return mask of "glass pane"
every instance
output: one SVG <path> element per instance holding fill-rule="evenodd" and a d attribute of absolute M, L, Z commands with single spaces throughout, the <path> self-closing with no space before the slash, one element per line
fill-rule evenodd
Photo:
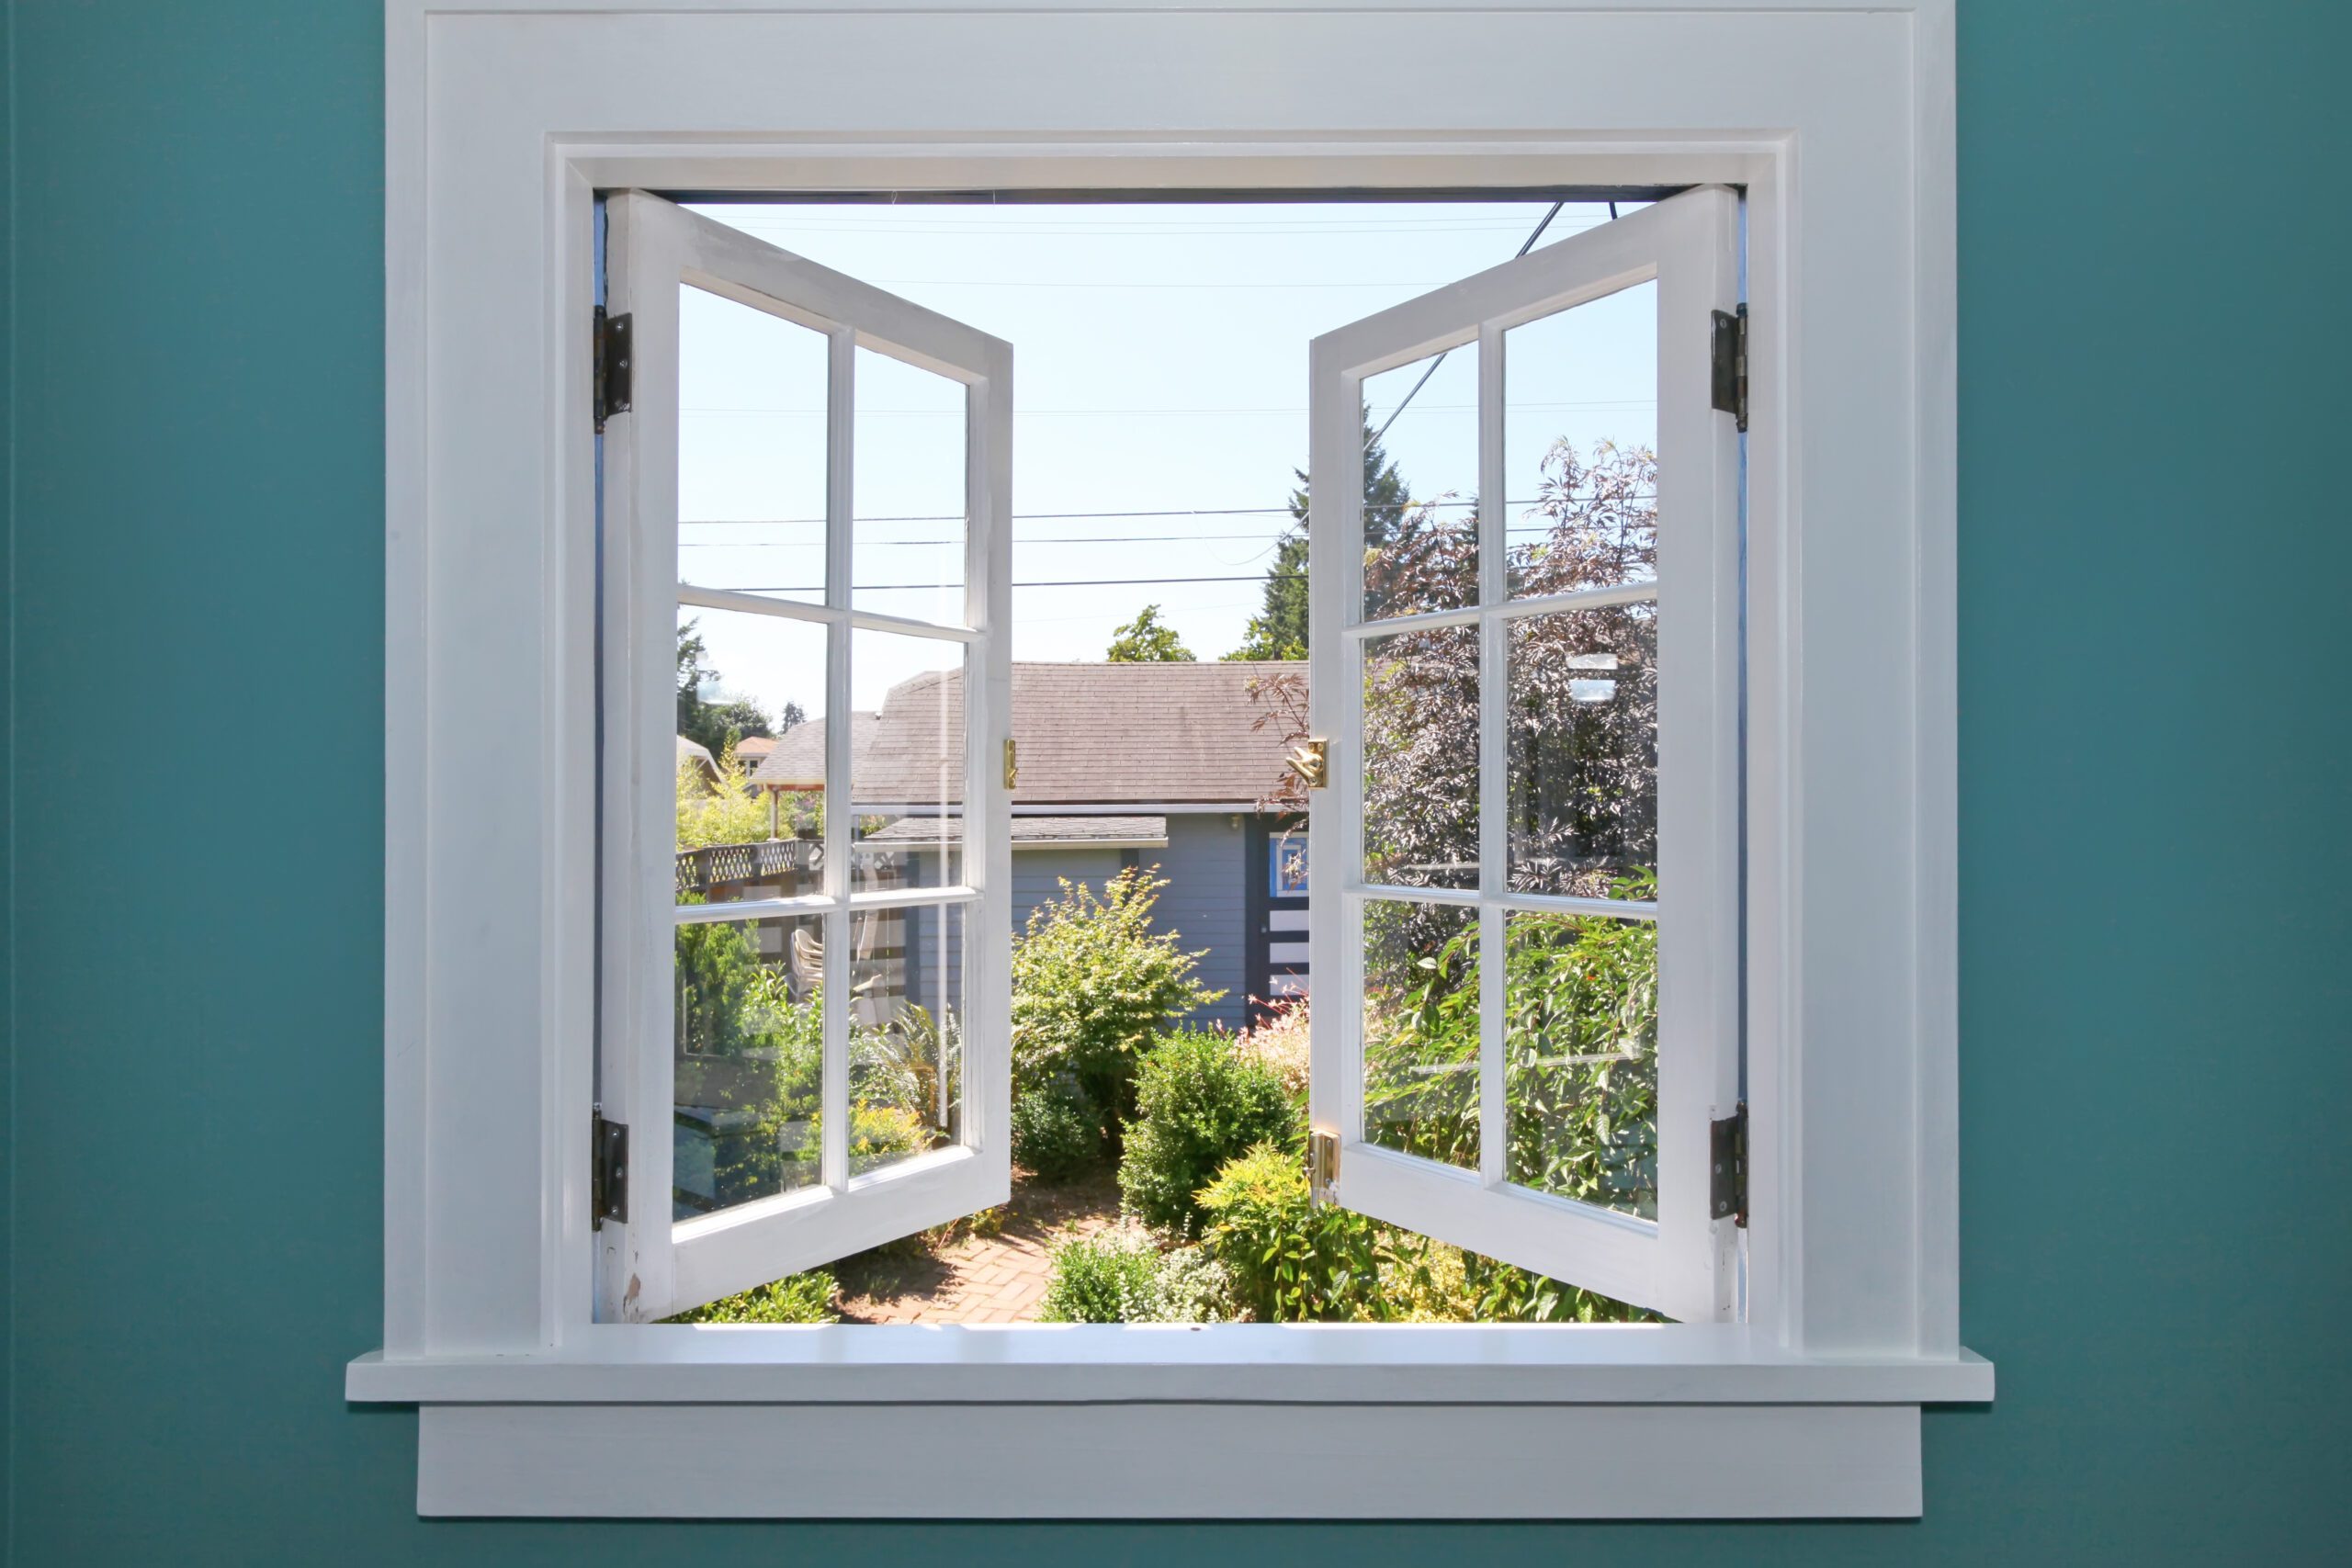
<path fill-rule="evenodd" d="M 674 1016 L 673 1217 L 686 1218 L 774 1196 L 820 1181 L 819 1121 L 821 1076 L 821 922 L 812 917 L 681 925 L 674 939 Z"/>
<path fill-rule="evenodd" d="M 1477 912 L 1472 908 L 1373 900 L 1365 904 L 1363 932 L 1363 1044 L 1364 1139 L 1374 1145 L 1472 1169 L 1478 1168 L 1479 982 L 1477 969 Z"/>
<path fill-rule="evenodd" d="M 1363 836 L 1365 879 L 1374 884 L 1467 889 L 1479 886 L 1477 810 L 1479 788 L 1479 635 L 1476 626 L 1449 626 L 1367 637 L 1363 649 Z"/>
<path fill-rule="evenodd" d="M 853 916 L 851 1019 L 851 1173 L 854 1177 L 951 1144 L 960 1136 L 962 956 L 966 910 L 960 905 L 863 911 Z"/>
<path fill-rule="evenodd" d="M 822 333 L 689 286 L 680 289 L 679 579 L 690 582 L 814 604 L 824 598 L 826 491 L 827 340 Z"/>
<path fill-rule="evenodd" d="M 1476 516 L 1478 476 L 1477 344 L 1474 342 L 1437 355 L 1364 378 L 1363 385 L 1365 442 L 1363 468 L 1364 619 L 1470 606 L 1478 601 L 1478 561 Z"/>
<path fill-rule="evenodd" d="M 1509 330 L 1504 335 L 1506 391 L 1503 422 L 1508 573 L 1513 596 L 1532 596 L 1656 579 L 1657 288 L 1651 281 Z"/>
<path fill-rule="evenodd" d="M 680 891 L 719 901 L 819 892 L 816 845 L 821 838 L 827 644 L 822 626 L 755 614 L 681 607 L 678 622 L 677 852 Z"/>
<path fill-rule="evenodd" d="M 1657 1214 L 1657 927 L 1645 920 L 1515 912 L 1507 916 L 1506 1080 L 1508 1181 L 1648 1219 Z"/>
<path fill-rule="evenodd" d="M 947 886 L 960 880 L 963 786 L 967 767 L 962 686 L 965 651 L 963 644 L 908 635 L 859 630 L 853 634 L 852 677 L 858 739 L 852 768 L 853 827 L 852 892 L 864 893 L 913 886 Z"/>
<path fill-rule="evenodd" d="M 856 351 L 854 371 L 853 605 L 860 609 L 938 624 L 965 624 L 964 581 L 967 502 L 967 387 L 958 382 L 863 346 Z"/>
<path fill-rule="evenodd" d="M 1657 897 L 1657 622 L 1655 604 L 1526 616 L 1509 624 L 1509 884 L 1521 892 L 1646 899 Z"/>

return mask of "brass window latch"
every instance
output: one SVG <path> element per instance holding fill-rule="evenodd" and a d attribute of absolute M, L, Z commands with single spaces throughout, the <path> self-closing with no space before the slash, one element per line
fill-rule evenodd
<path fill-rule="evenodd" d="M 1286 760 L 1286 766 L 1310 789 L 1321 789 L 1328 784 L 1329 741 L 1321 738 L 1309 738 L 1294 746 Z"/>
<path fill-rule="evenodd" d="M 1017 782 L 1017 763 L 1016 742 L 1012 739 L 1005 739 L 1002 747 L 1002 785 L 1008 790 L 1014 789 Z"/>
<path fill-rule="evenodd" d="M 1340 1165 L 1340 1142 L 1336 1132 L 1317 1129 L 1311 1131 L 1308 1145 L 1308 1174 L 1311 1205 L 1319 1207 L 1331 1202 Z"/>

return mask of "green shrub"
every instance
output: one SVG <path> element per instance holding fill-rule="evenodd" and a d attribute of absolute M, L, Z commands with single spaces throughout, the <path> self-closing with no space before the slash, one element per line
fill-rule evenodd
<path fill-rule="evenodd" d="M 1067 1074 L 1082 1088 L 1100 1119 L 1104 1139 L 1115 1145 L 1121 1122 L 1132 1111 L 1131 1089 L 1136 1056 L 1171 1021 L 1226 994 L 1201 986 L 1193 975 L 1200 953 L 1182 951 L 1178 932 L 1153 932 L 1149 914 L 1165 882 L 1142 870 L 1131 869 L 1112 879 L 1099 897 L 1086 885 L 1062 880 L 1060 897 L 1034 910 L 1012 955 L 1012 1021 L 1015 1090 L 1036 1088 Z"/>
<path fill-rule="evenodd" d="M 1305 1123 L 1273 1071 L 1239 1055 L 1233 1037 L 1217 1032 L 1185 1031 L 1161 1037 L 1142 1057 L 1136 1084 L 1137 1118 L 1128 1125 L 1118 1178 L 1126 1206 L 1148 1225 L 1191 1234 L 1204 1217 L 1194 1197 L 1227 1164 L 1263 1142 L 1290 1151 L 1303 1147 Z"/>
<path fill-rule="evenodd" d="M 840 1320 L 832 1305 L 837 1288 L 833 1275 L 824 1270 L 814 1270 L 790 1276 L 682 1314 L 665 1321 L 675 1323 L 831 1325 Z"/>
<path fill-rule="evenodd" d="M 1074 1084 L 1064 1083 L 1023 1089 L 1013 1104 L 1011 1119 L 1012 1155 L 1014 1160 L 1047 1182 L 1059 1183 L 1072 1179 L 1095 1164 L 1101 1154 L 1100 1119 Z"/>
<path fill-rule="evenodd" d="M 1159 1265 L 1159 1251 L 1146 1233 L 1124 1224 L 1091 1236 L 1076 1238 L 1059 1245 L 1053 1253 L 1053 1273 L 1039 1311 L 1037 1321 L 1061 1323 L 1114 1323 L 1154 1321 L 1159 1300 L 1157 1280 Z"/>
<path fill-rule="evenodd" d="M 1161 1254 L 1153 1281 L 1157 1295 L 1153 1322 L 1210 1324 L 1237 1320 L 1243 1313 L 1229 1268 L 1205 1247 L 1185 1247 Z"/>
<path fill-rule="evenodd" d="M 1390 1319 L 1399 1314 L 1383 1284 L 1383 1267 L 1393 1259 L 1385 1229 L 1362 1215 L 1332 1205 L 1314 1206 L 1299 1157 L 1263 1143 L 1227 1165 L 1197 1197 L 1209 1220 L 1204 1244 L 1229 1270 L 1238 1298 L 1261 1321 L 1360 1321 Z"/>

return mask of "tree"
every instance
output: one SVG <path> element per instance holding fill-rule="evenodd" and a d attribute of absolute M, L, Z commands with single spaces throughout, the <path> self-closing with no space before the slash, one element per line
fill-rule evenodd
<path fill-rule="evenodd" d="M 1195 655 L 1184 647 L 1175 630 L 1159 620 L 1159 605 L 1147 604 L 1134 621 L 1116 628 L 1105 658 L 1112 662 L 1195 662 Z"/>
<path fill-rule="evenodd" d="M 677 733 L 702 745 L 717 758 L 732 743 L 747 737 L 776 737 L 802 719 L 797 704 L 787 704 L 784 720 L 779 725 L 758 703 L 747 698 L 732 698 L 717 702 L 705 701 L 703 692 L 717 687 L 720 673 L 708 661 L 707 649 L 698 631 L 698 621 L 681 626 L 676 633 Z"/>
<path fill-rule="evenodd" d="M 1298 485 L 1287 501 L 1293 522 L 1278 542 L 1264 586 L 1261 612 L 1248 623 L 1243 645 L 1225 658 L 1234 660 L 1304 660 L 1308 649 L 1308 475 L 1296 471 Z M 1366 551 L 1381 550 L 1404 528 L 1410 508 L 1408 488 L 1366 420 L 1363 425 L 1363 486 Z"/>

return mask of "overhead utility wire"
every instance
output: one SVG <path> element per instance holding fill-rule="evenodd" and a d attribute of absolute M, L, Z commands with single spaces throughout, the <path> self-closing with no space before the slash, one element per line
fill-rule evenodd
<path fill-rule="evenodd" d="M 1380 428 L 1365 444 L 1366 451 L 1378 446 L 1395 422 L 1450 355 L 1450 349 L 1439 354 Z M 1554 204 L 1520 248 L 1513 260 L 1524 257 L 1566 203 L 1560 201 Z M 1612 202 L 1611 217 L 1614 218 L 1614 206 Z"/>

